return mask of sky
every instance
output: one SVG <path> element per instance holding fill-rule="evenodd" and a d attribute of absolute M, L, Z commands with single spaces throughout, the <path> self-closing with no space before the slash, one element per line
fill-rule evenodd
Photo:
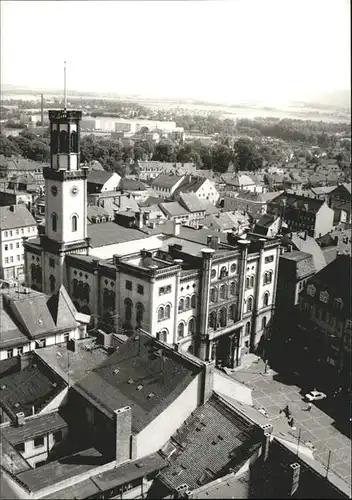
<path fill-rule="evenodd" d="M 1 83 L 36 89 L 57 89 L 63 87 L 63 61 L 67 60 L 67 80 L 68 90 L 117 93 L 150 97 L 173 97 L 211 100 L 217 102 L 261 101 L 269 105 L 306 98 L 320 93 L 350 89 L 350 0 L 259 0 L 159 1 L 11 1 L 1 0 Z"/>

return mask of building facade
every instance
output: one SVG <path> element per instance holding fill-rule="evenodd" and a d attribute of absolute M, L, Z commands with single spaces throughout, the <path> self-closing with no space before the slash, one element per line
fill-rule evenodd
<path fill-rule="evenodd" d="M 97 248 L 91 248 L 86 225 L 86 170 L 79 168 L 79 150 L 70 139 L 68 148 L 64 133 L 79 135 L 80 113 L 71 111 L 51 112 L 52 166 L 44 170 L 47 196 L 45 234 L 35 241 L 26 243 L 26 261 L 29 286 L 52 294 L 61 284 L 65 286 L 77 310 L 92 317 L 92 325 L 111 331 L 128 333 L 138 326 L 171 344 L 178 344 L 181 349 L 191 351 L 202 359 L 215 359 L 224 366 L 234 366 L 249 349 L 255 350 L 263 333 L 269 324 L 274 310 L 279 249 L 279 240 L 252 235 L 245 239 L 229 238 L 226 243 L 220 243 L 220 237 L 204 237 L 204 233 L 196 231 L 186 238 L 181 237 L 179 224 L 175 224 L 173 234 L 164 234 L 162 228 L 152 236 L 143 235 L 132 242 L 127 240 L 134 230 L 126 230 L 126 241 Z M 98 225 L 98 229 L 104 231 L 104 225 Z"/>
<path fill-rule="evenodd" d="M 37 235 L 37 225 L 35 220 L 24 204 L 0 207 L 0 278 L 7 280 L 15 280 L 24 278 L 24 255 L 23 238 L 35 238 Z"/>

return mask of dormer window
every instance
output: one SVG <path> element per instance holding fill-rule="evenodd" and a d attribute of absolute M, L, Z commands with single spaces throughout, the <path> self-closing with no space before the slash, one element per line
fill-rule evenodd
<path fill-rule="evenodd" d="M 316 287 L 314 285 L 310 284 L 309 286 L 308 284 L 307 290 L 307 294 L 312 297 L 314 297 L 316 293 Z"/>
<path fill-rule="evenodd" d="M 341 298 L 338 298 L 334 299 L 334 307 L 339 310 L 342 310 L 343 308 L 343 300 Z"/>
<path fill-rule="evenodd" d="M 329 295 L 328 292 L 324 291 L 322 291 L 321 293 L 320 291 L 320 295 L 319 297 L 320 301 L 324 303 L 328 303 L 329 299 Z"/>

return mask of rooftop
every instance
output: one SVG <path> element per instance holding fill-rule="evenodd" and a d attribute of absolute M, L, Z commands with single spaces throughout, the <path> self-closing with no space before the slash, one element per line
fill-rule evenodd
<path fill-rule="evenodd" d="M 55 374 L 46 369 L 40 364 L 31 362 L 21 371 L 5 376 L 0 379 L 1 391 L 0 406 L 13 418 L 17 412 L 22 412 L 27 416 L 31 415 L 33 405 L 37 412 L 63 389 L 65 385 Z"/>
<path fill-rule="evenodd" d="M 145 233 L 137 229 L 123 227 L 113 222 L 108 222 L 104 224 L 94 224 L 88 225 L 87 229 L 91 244 L 91 248 L 95 248 L 113 244 L 118 243 L 140 239 L 145 237 Z"/>
<path fill-rule="evenodd" d="M 115 174 L 111 172 L 108 172 L 104 170 L 90 170 L 88 173 L 87 182 L 90 183 L 94 184 L 103 185 Z"/>
<path fill-rule="evenodd" d="M 203 185 L 206 180 L 206 178 L 195 177 L 190 175 L 186 177 L 185 178 L 178 187 L 175 193 L 194 193 Z"/>
<path fill-rule="evenodd" d="M 5 438 L 13 445 L 25 442 L 37 436 L 40 436 L 46 433 L 54 432 L 67 427 L 68 425 L 66 421 L 62 418 L 58 412 L 52 412 L 39 415 L 25 420 L 25 425 L 19 427 L 11 425 L 2 429 L 2 432 Z"/>
<path fill-rule="evenodd" d="M 159 176 L 154 179 L 151 185 L 153 187 L 160 187 L 168 189 L 170 189 L 176 185 L 182 178 L 182 176 L 173 175 L 165 174 L 160 174 Z"/>
<path fill-rule="evenodd" d="M 113 415 L 114 410 L 128 405 L 132 407 L 132 427 L 134 432 L 138 432 L 144 428 L 178 397 L 200 371 L 200 367 L 186 360 L 169 348 L 164 347 L 161 343 L 140 331 L 135 334 L 104 362 L 77 384 L 78 390 L 82 390 L 93 397 L 97 404 Z"/>
<path fill-rule="evenodd" d="M 200 199 L 199 199 L 195 193 L 186 193 L 182 192 L 179 197 L 180 201 L 185 207 L 189 212 L 205 211 L 205 209 L 202 204 Z"/>
<path fill-rule="evenodd" d="M 40 490 L 53 484 L 53 477 L 56 483 L 81 474 L 86 473 L 95 468 L 106 463 L 101 453 L 94 448 L 90 448 L 74 455 L 60 459 L 37 468 L 22 472 L 17 475 L 18 479 L 28 486 L 30 490 L 34 492 Z"/>
<path fill-rule="evenodd" d="M 214 394 L 206 404 L 197 408 L 184 424 L 172 437 L 168 444 L 160 451 L 167 456 L 170 465 L 159 474 L 159 480 L 172 489 L 186 483 L 191 491 L 214 480 L 231 469 L 238 470 L 251 455 L 262 440 L 257 426 L 244 419 L 230 407 L 220 398 Z"/>
<path fill-rule="evenodd" d="M 30 226 L 36 226 L 36 222 L 34 218 L 27 208 L 24 204 L 18 204 L 20 205 L 0 206 L 0 226 L 1 230 L 13 229 L 25 227 Z"/>
<path fill-rule="evenodd" d="M 168 202 L 164 203 L 160 203 L 159 206 L 164 213 L 169 216 L 180 216 L 189 215 L 189 211 L 182 206 L 179 202 Z"/>

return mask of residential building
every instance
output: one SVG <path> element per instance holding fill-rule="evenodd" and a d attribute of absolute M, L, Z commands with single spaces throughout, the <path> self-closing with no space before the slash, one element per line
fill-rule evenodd
<path fill-rule="evenodd" d="M 147 181 L 153 180 L 161 174 L 181 175 L 188 174 L 192 174 L 196 172 L 196 170 L 193 163 L 178 163 L 180 162 L 172 163 L 168 162 L 148 161 L 139 161 L 138 163 L 139 179 Z"/>
<path fill-rule="evenodd" d="M 181 184 L 177 188 L 174 193 L 174 198 L 177 199 L 181 193 L 193 193 L 201 200 L 206 200 L 216 205 L 219 199 L 219 193 L 216 188 L 214 183 L 207 178 L 200 177 L 196 177 L 189 175 L 183 179 Z"/>
<path fill-rule="evenodd" d="M 308 235 L 317 238 L 327 233 L 332 230 L 333 226 L 334 211 L 329 207 L 325 201 L 295 194 L 285 192 L 269 202 L 267 210 L 268 214 L 278 216 L 286 223 L 290 231 L 307 231 Z"/>
<path fill-rule="evenodd" d="M 37 235 L 37 222 L 24 204 L 18 205 L 13 205 L 0 207 L 0 278 L 12 280 L 23 279 L 24 275 L 24 248 L 23 246 L 24 238 L 35 238 Z"/>
<path fill-rule="evenodd" d="M 277 236 L 283 227 L 288 226 L 282 222 L 281 218 L 274 215 L 263 214 L 260 218 L 256 223 L 254 227 L 253 232 L 264 236 L 273 237 Z"/>
<path fill-rule="evenodd" d="M 87 180 L 87 190 L 88 194 L 92 194 L 105 192 L 112 191 L 116 191 L 120 183 L 121 177 L 116 173 L 109 172 L 105 171 L 95 170 L 91 170 L 88 175 Z"/>
<path fill-rule="evenodd" d="M 167 174 L 160 174 L 152 181 L 151 186 L 155 192 L 156 196 L 163 198 L 169 198 L 173 195 L 177 188 L 183 182 L 184 176 L 171 175 Z"/>
<path fill-rule="evenodd" d="M 351 193 L 351 185 L 347 183 L 342 183 L 329 193 L 329 205 L 334 212 L 334 224 L 338 224 L 340 222 L 345 222 L 351 224 L 351 200 L 352 202 Z"/>
<path fill-rule="evenodd" d="M 316 240 L 312 237 L 308 236 L 307 231 L 302 232 L 296 232 L 287 233 L 283 235 L 281 241 L 281 245 L 289 250 L 297 250 L 313 255 L 314 264 L 316 271 L 319 271 L 326 266 L 327 262 L 323 252 Z"/>
<path fill-rule="evenodd" d="M 223 232 L 232 232 L 239 235 L 250 229 L 250 222 L 248 216 L 238 212 L 222 212 L 220 213 L 214 214 L 206 216 L 205 221 L 205 226 L 213 230 Z"/>
<path fill-rule="evenodd" d="M 0 344 L 0 360 L 8 359 L 34 350 L 49 345 L 66 342 L 70 340 L 84 338 L 86 334 L 86 330 L 90 317 L 77 311 L 63 286 L 61 286 L 57 292 L 51 297 L 35 290 L 22 287 L 18 289 L 2 290 L 0 297 L 1 339 Z M 38 272 L 36 265 L 33 263 L 33 271 Z"/>
<path fill-rule="evenodd" d="M 200 200 L 195 193 L 180 193 L 178 197 L 178 201 L 180 205 L 184 207 L 189 213 L 189 218 L 188 225 L 192 226 L 197 228 L 204 223 L 205 209 Z"/>
<path fill-rule="evenodd" d="M 227 191 L 224 193 L 223 204 L 223 209 L 226 211 L 238 211 L 252 215 L 261 215 L 266 213 L 268 204 L 273 199 L 277 197 L 280 193 L 276 191 L 274 192 L 268 192 L 262 193 L 247 191 L 243 191 L 231 192 Z"/>
<path fill-rule="evenodd" d="M 298 321 L 300 327 L 303 331 L 307 342 L 315 356 L 322 363 L 334 368 L 335 371 L 343 376 L 350 387 L 352 335 L 351 304 L 351 267 L 352 261 L 351 256 L 342 254 L 324 268 L 309 279 L 300 294 L 299 303 L 300 315 Z"/>
<path fill-rule="evenodd" d="M 257 192 L 259 193 L 264 192 L 265 188 L 263 184 L 259 183 L 250 176 L 246 174 L 240 173 L 233 174 L 223 174 L 222 178 L 224 181 L 228 190 Z"/>

